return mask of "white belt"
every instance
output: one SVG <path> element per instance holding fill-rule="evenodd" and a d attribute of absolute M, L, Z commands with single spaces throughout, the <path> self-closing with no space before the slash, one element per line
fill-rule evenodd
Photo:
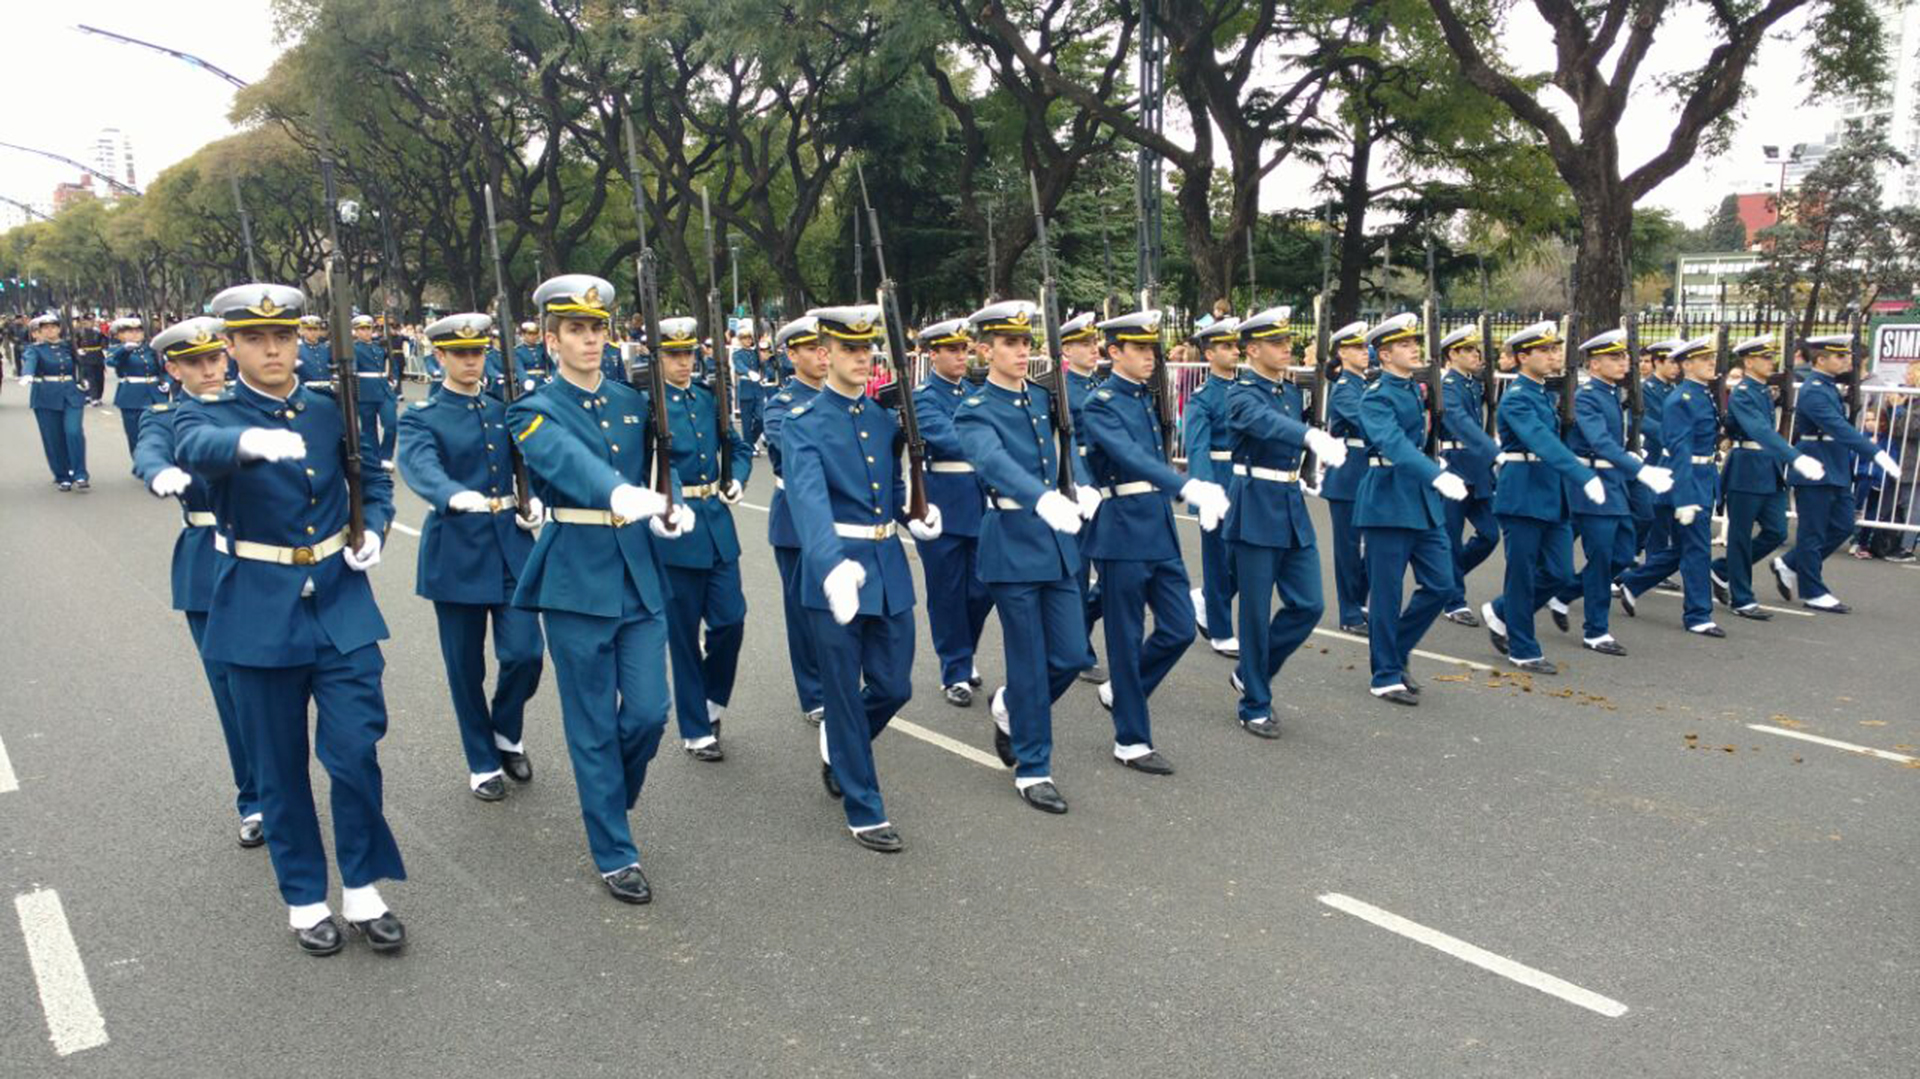
<path fill-rule="evenodd" d="M 156 377 L 149 376 L 143 377 L 123 377 L 118 380 L 123 384 L 152 384 L 160 380 Z"/>
<path fill-rule="evenodd" d="M 1112 486 L 1100 488 L 1100 492 L 1103 497 L 1109 498 L 1152 493 L 1158 489 L 1151 481 L 1131 481 Z"/>
<path fill-rule="evenodd" d="M 1013 499 L 995 496 L 991 501 L 992 508 L 1005 511 L 1020 511 L 1026 507 Z"/>
<path fill-rule="evenodd" d="M 1367 467 L 1395 467 L 1395 463 L 1391 460 L 1381 457 L 1369 457 L 1367 460 Z"/>
<path fill-rule="evenodd" d="M 38 375 L 36 376 L 31 376 L 30 381 L 38 383 L 43 382 L 55 383 L 60 382 L 68 382 L 73 381 L 73 376 L 69 375 L 50 376 L 48 375 Z"/>
<path fill-rule="evenodd" d="M 1248 476 L 1257 479 L 1282 483 L 1293 483 L 1299 480 L 1301 473 L 1297 470 L 1285 471 L 1276 469 L 1235 464 L 1232 469 L 1233 475 Z"/>
<path fill-rule="evenodd" d="M 1209 451 L 1208 456 L 1210 460 L 1219 461 L 1230 461 L 1232 458 L 1232 451 Z"/>
<path fill-rule="evenodd" d="M 1584 457 L 1580 459 L 1589 467 L 1598 470 L 1611 469 L 1616 466 L 1610 461 L 1600 458 Z"/>
<path fill-rule="evenodd" d="M 934 461 L 927 464 L 928 471 L 935 473 L 971 473 L 975 471 L 973 464 L 965 461 Z"/>
<path fill-rule="evenodd" d="M 1541 460 L 1537 455 L 1527 452 L 1519 452 L 1502 452 L 1496 455 L 1496 462 L 1501 463 L 1532 462 L 1537 462 Z"/>
<path fill-rule="evenodd" d="M 1766 447 L 1757 441 L 1751 440 L 1738 440 L 1732 443 L 1732 448 L 1746 450 L 1763 451 Z"/>
<path fill-rule="evenodd" d="M 608 510 L 562 507 L 556 507 L 551 510 L 553 519 L 558 523 L 615 527 L 624 527 L 638 522 L 617 515 Z"/>
<path fill-rule="evenodd" d="M 357 377 L 362 378 L 378 378 L 383 379 L 388 377 L 387 373 L 383 372 L 356 372 Z"/>
<path fill-rule="evenodd" d="M 1454 451 L 1466 448 L 1463 443 L 1455 441 L 1440 441 L 1437 445 L 1437 449 L 1441 451 Z"/>
<path fill-rule="evenodd" d="M 1364 449 L 1366 446 L 1366 442 L 1364 438 L 1345 438 L 1343 441 L 1345 445 L 1351 448 L 1360 448 Z"/>
<path fill-rule="evenodd" d="M 879 541 L 893 538 L 897 532 L 897 525 L 890 521 L 879 524 L 856 524 L 834 523 L 834 530 L 840 538 Z"/>
<path fill-rule="evenodd" d="M 316 564 L 346 548 L 348 530 L 343 527 L 339 532 L 310 546 L 286 547 L 248 541 L 229 541 L 225 535 L 216 534 L 214 544 L 216 551 L 243 559 L 295 566 L 306 566 Z"/>
<path fill-rule="evenodd" d="M 183 527 L 212 527 L 217 524 L 214 513 L 206 511 L 186 511 L 183 515 Z M 220 539 L 216 536 L 216 543 Z"/>
<path fill-rule="evenodd" d="M 683 499 L 702 499 L 714 496 L 719 492 L 719 485 L 716 481 L 699 485 L 683 485 L 680 489 Z"/>
<path fill-rule="evenodd" d="M 1705 464 L 1711 464 L 1715 462 L 1716 458 L 1713 454 L 1705 455 L 1693 455 L 1690 462 L 1696 465 Z"/>
<path fill-rule="evenodd" d="M 518 504 L 516 495 L 510 494 L 505 496 L 493 497 L 488 498 L 486 504 L 486 512 L 491 513 L 499 513 L 517 509 Z"/>
<path fill-rule="evenodd" d="M 333 384 L 333 379 L 326 379 L 306 380 L 303 385 L 309 387 L 315 387 L 324 386 L 331 387 Z"/>
<path fill-rule="evenodd" d="M 1799 437 L 1799 441 L 1812 441 L 1816 442 L 1823 441 L 1836 441 L 1835 436 L 1824 434 L 1806 434 Z"/>

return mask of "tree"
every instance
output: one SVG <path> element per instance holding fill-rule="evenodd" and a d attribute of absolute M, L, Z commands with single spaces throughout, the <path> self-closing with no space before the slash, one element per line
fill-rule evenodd
<path fill-rule="evenodd" d="M 1694 242 L 1689 251 L 1706 253 L 1744 251 L 1748 245 L 1747 229 L 1739 214 L 1738 195 L 1730 193 L 1724 197 L 1705 226 L 1692 237 Z"/>

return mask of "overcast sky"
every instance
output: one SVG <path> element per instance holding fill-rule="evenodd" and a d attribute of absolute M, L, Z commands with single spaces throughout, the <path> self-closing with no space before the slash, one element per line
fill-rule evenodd
<path fill-rule="evenodd" d="M 78 32 L 78 21 L 196 54 L 246 80 L 264 76 L 276 51 L 268 6 L 260 0 L 184 4 L 137 0 L 91 0 L 10 10 L 5 70 L 17 104 L 0 121 L 0 139 L 92 162 L 92 146 L 101 128 L 118 127 L 131 138 L 140 187 L 200 146 L 233 132 L 226 119 L 233 90 L 222 80 L 171 58 Z M 1751 79 L 1755 94 L 1732 150 L 1718 159 L 1697 159 L 1654 192 L 1648 202 L 1670 208 L 1688 223 L 1700 223 L 1720 197 L 1732 190 L 1757 190 L 1777 184 L 1777 168 L 1763 163 L 1761 144 L 1820 141 L 1833 122 L 1832 108 L 1805 109 L 1801 45 L 1778 35 L 1765 46 Z M 0 195 L 38 204 L 48 202 L 55 184 L 78 176 L 63 164 L 0 148 Z M 1622 124 L 1623 157 L 1630 169 L 1663 146 L 1674 106 L 1645 92 Z M 1703 56 L 1704 24 L 1694 21 L 1666 25 L 1641 75 L 1641 83 Z M 1298 199 L 1314 178 L 1295 174 L 1278 176 L 1263 195 L 1263 209 L 1277 210 Z M 1552 55 L 1545 27 L 1537 23 L 1517 24 L 1506 45 Z"/>

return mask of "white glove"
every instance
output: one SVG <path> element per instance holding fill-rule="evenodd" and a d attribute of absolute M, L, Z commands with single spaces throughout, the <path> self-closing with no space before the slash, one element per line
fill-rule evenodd
<path fill-rule="evenodd" d="M 616 515 L 630 521 L 636 521 L 653 517 L 665 511 L 668 504 L 666 498 L 649 488 L 624 484 L 613 489 L 609 496 L 609 509 Z"/>
<path fill-rule="evenodd" d="M 483 512 L 488 509 L 488 499 L 477 491 L 463 490 L 448 498 L 448 511 L 454 513 L 464 513 Z"/>
<path fill-rule="evenodd" d="M 1180 490 L 1180 496 L 1193 507 L 1201 527 L 1205 531 L 1212 531 L 1218 527 L 1230 508 L 1230 502 L 1224 489 L 1218 485 L 1205 480 L 1189 480 Z"/>
<path fill-rule="evenodd" d="M 1902 472 L 1897 460 L 1885 451 L 1879 451 L 1874 458 L 1874 462 L 1885 471 L 1890 478 L 1897 480 L 1901 478 Z"/>
<path fill-rule="evenodd" d="M 1693 505 L 1675 507 L 1675 521 L 1683 527 L 1690 527 L 1698 517 L 1701 507 Z"/>
<path fill-rule="evenodd" d="M 1468 497 L 1469 490 L 1464 480 L 1458 475 L 1448 471 L 1442 471 L 1432 482 L 1432 486 L 1445 498 L 1451 501 L 1463 501 Z"/>
<path fill-rule="evenodd" d="M 1080 530 L 1081 518 L 1079 509 L 1074 502 L 1055 490 L 1049 489 L 1039 497 L 1034 507 L 1036 513 L 1052 530 L 1073 536 Z"/>
<path fill-rule="evenodd" d="M 1603 505 L 1606 501 L 1606 492 L 1604 482 L 1596 475 L 1584 484 L 1583 491 L 1586 497 L 1592 504 Z"/>
<path fill-rule="evenodd" d="M 1348 453 L 1348 447 L 1343 439 L 1336 438 L 1318 428 L 1309 427 L 1305 439 L 1307 447 L 1323 462 L 1330 468 L 1338 468 L 1344 464 Z"/>
<path fill-rule="evenodd" d="M 696 517 L 691 508 L 684 503 L 677 503 L 663 514 L 657 514 L 648 520 L 649 528 L 656 536 L 665 539 L 673 539 L 686 535 L 692 531 L 696 522 Z"/>
<path fill-rule="evenodd" d="M 365 530 L 362 534 L 363 544 L 358 550 L 350 549 L 343 552 L 343 557 L 350 568 L 363 573 L 379 563 L 381 559 L 382 542 L 379 533 Z"/>
<path fill-rule="evenodd" d="M 1826 473 L 1825 467 L 1818 459 L 1806 454 L 1802 454 L 1792 459 L 1791 466 L 1795 473 L 1809 481 L 1818 482 L 1823 479 Z"/>
<path fill-rule="evenodd" d="M 22 386 L 29 386 L 33 383 L 33 376 L 22 376 L 18 378 L 18 384 Z"/>
<path fill-rule="evenodd" d="M 164 498 L 180 494 L 192 483 L 191 475 L 177 467 L 167 467 L 156 475 L 150 485 L 150 490 L 158 497 Z"/>
<path fill-rule="evenodd" d="M 241 460 L 275 462 L 285 460 L 303 459 L 306 455 L 306 446 L 303 436 L 294 431 L 285 429 L 249 428 L 241 433 L 238 443 L 238 453 Z"/>
<path fill-rule="evenodd" d="M 822 583 L 832 616 L 837 623 L 843 625 L 848 624 L 859 611 L 859 591 L 866 579 L 865 569 L 858 563 L 851 560 L 842 560 L 827 576 Z"/>
<path fill-rule="evenodd" d="M 911 520 L 907 522 L 909 532 L 917 541 L 929 541 L 936 540 L 941 536 L 943 528 L 942 518 L 938 505 L 929 503 L 925 520 Z"/>
<path fill-rule="evenodd" d="M 543 523 L 545 514 L 545 508 L 542 502 L 537 497 L 529 496 L 529 501 L 523 513 L 515 513 L 514 518 L 515 525 L 524 531 L 532 532 L 538 529 Z"/>
<path fill-rule="evenodd" d="M 743 489 L 738 480 L 729 480 L 725 487 L 720 491 L 718 496 L 723 503 L 730 505 L 738 503 L 743 496 Z"/>
<path fill-rule="evenodd" d="M 1090 521 L 1096 512 L 1103 498 L 1098 489 L 1087 485 L 1076 486 L 1075 496 L 1078 512 L 1083 519 Z"/>
<path fill-rule="evenodd" d="M 1661 466 L 1644 466 L 1636 475 L 1636 479 L 1656 494 L 1663 494 L 1670 490 L 1673 485 L 1671 470 Z"/>

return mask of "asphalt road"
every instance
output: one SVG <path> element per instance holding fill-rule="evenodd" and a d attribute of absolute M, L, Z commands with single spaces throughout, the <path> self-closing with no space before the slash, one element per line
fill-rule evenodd
<path fill-rule="evenodd" d="M 403 956 L 374 956 L 359 943 L 322 962 L 294 950 L 263 851 L 238 850 L 219 731 L 182 619 L 167 607 L 166 566 L 179 517 L 129 478 L 117 415 L 88 413 L 93 492 L 61 495 L 49 485 L 24 393 L 9 385 L 0 401 L 0 718 L 0 858 L 0 1068 L 6 1075 L 707 1075 L 1910 1076 L 1920 967 L 1915 888 L 1920 762 L 1884 759 L 1749 728 L 1819 736 L 1904 757 L 1920 756 L 1914 649 L 1920 637 L 1920 572 L 1836 558 L 1829 578 L 1859 614 L 1730 623 L 1721 643 L 1683 633 L 1677 597 L 1655 594 L 1614 629 L 1633 657 L 1599 658 L 1542 624 L 1560 678 L 1511 678 L 1440 660 L 1417 661 L 1429 687 L 1418 710 L 1369 698 L 1364 644 L 1317 635 L 1281 676 L 1284 738 L 1264 743 L 1235 726 L 1227 662 L 1197 645 L 1154 697 L 1156 741 L 1180 772 L 1158 780 L 1113 765 L 1110 724 L 1086 685 L 1056 709 L 1056 776 L 1073 812 L 1050 818 L 1020 804 L 1006 772 L 896 730 L 875 747 L 889 810 L 910 848 L 894 858 L 859 850 L 818 784 L 813 729 L 801 723 L 785 665 L 777 586 L 760 512 L 739 508 L 750 610 L 742 683 L 726 723 L 728 760 L 700 766 L 667 740 L 633 819 L 656 902 L 632 909 L 606 897 L 587 859 L 550 674 L 528 717 L 535 783 L 490 806 L 468 795 L 428 604 L 412 594 L 415 540 L 396 531 L 374 576 L 388 623 L 386 802 L 412 878 L 381 889 L 411 930 Z M 923 623 L 908 722 L 990 752 L 987 709 L 946 706 Z M 1499 669 L 1484 632 L 1439 623 L 1424 648 Z M 991 690 L 1003 665 L 992 621 L 978 662 Z M 1498 558 L 1470 582 L 1475 603 L 1492 594 Z M 426 509 L 403 492 L 399 520 L 417 526 Z M 1197 530 L 1181 524 L 1197 577 Z"/>

